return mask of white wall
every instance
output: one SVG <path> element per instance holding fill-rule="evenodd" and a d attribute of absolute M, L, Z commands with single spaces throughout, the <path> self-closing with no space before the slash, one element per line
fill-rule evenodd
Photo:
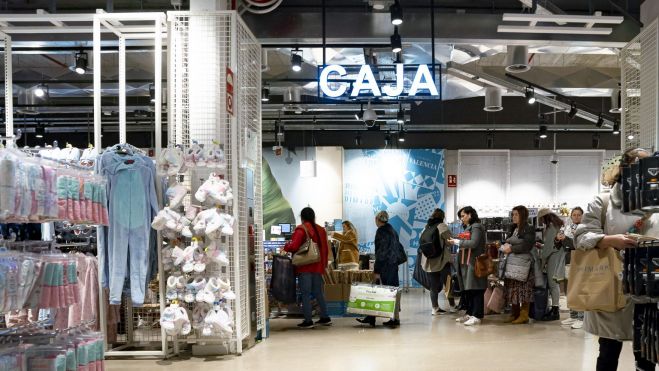
<path fill-rule="evenodd" d="M 317 224 L 321 224 L 326 221 L 331 221 L 342 218 L 343 210 L 342 206 L 343 202 L 343 147 L 307 147 L 296 149 L 297 155 L 284 150 L 284 155 L 276 158 L 270 148 L 263 148 L 263 155 L 270 166 L 271 170 L 281 189 L 284 196 L 291 205 L 297 222 L 300 223 L 299 214 L 302 208 L 309 206 L 313 208 L 316 213 Z M 316 178 L 301 178 L 299 162 L 305 160 L 317 160 Z"/>

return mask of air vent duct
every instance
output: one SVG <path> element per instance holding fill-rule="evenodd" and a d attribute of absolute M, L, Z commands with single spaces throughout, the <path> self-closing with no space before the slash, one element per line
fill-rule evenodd
<path fill-rule="evenodd" d="M 528 46 L 507 46 L 507 64 L 506 71 L 512 73 L 520 73 L 528 71 L 532 68 L 528 64 Z"/>

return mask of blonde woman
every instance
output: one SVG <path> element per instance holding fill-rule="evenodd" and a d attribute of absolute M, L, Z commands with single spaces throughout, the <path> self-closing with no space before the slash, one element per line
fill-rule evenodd
<path fill-rule="evenodd" d="M 340 242 L 340 245 L 338 253 L 338 264 L 359 263 L 358 234 L 357 230 L 351 222 L 346 220 L 342 224 L 344 233 L 334 232 L 330 232 L 330 236 Z"/>

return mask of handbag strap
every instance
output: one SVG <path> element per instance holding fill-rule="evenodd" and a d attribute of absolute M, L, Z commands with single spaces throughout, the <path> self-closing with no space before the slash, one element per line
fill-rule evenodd
<path fill-rule="evenodd" d="M 305 232 L 307 239 L 307 240 L 311 239 L 310 235 L 307 229 L 305 224 L 303 223 L 302 222 L 302 226 Z"/>
<path fill-rule="evenodd" d="M 608 208 L 610 201 L 610 193 L 602 193 L 600 197 L 602 201 L 601 218 L 601 224 L 602 230 L 606 235 L 606 228 L 605 230 L 606 223 L 606 219 Z"/>

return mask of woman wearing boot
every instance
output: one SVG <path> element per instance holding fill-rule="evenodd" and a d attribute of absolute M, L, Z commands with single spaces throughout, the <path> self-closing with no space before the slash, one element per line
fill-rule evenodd
<path fill-rule="evenodd" d="M 533 295 L 533 289 L 535 281 L 532 270 L 529 270 L 529 277 L 524 281 L 504 278 L 504 283 L 507 302 L 512 305 L 512 311 L 511 316 L 504 322 L 515 324 L 524 324 L 529 322 L 529 313 L 530 305 Z M 512 237 L 508 238 L 502 248 L 502 252 L 507 255 L 512 253 L 516 254 L 529 255 L 534 245 L 535 239 L 535 235 L 534 228 L 528 222 L 529 212 L 525 206 L 516 206 L 512 212 L 512 218 L 513 224 L 511 233 Z"/>
<path fill-rule="evenodd" d="M 544 321 L 555 321 L 560 319 L 559 305 L 560 293 L 560 282 L 565 281 L 565 254 L 556 240 L 558 233 L 564 225 L 563 221 L 549 209 L 544 208 L 539 210 L 538 215 L 538 219 L 544 227 L 543 234 L 543 245 L 540 254 L 540 263 L 543 271 L 547 272 L 547 281 L 552 303 L 552 307 L 541 320 Z"/>
<path fill-rule="evenodd" d="M 621 180 L 621 166 L 628 166 L 639 159 L 650 155 L 647 151 L 640 149 L 632 149 L 625 152 L 621 157 L 612 160 L 604 166 L 602 173 L 602 184 L 611 188 L 610 192 L 605 192 L 598 196 L 589 205 L 581 223 L 577 228 L 575 235 L 577 249 L 581 250 L 602 249 L 612 248 L 618 250 L 636 246 L 636 241 L 628 237 L 626 233 L 630 232 L 642 234 L 659 226 L 659 214 L 654 214 L 648 218 L 630 213 L 622 212 L 623 196 Z M 596 371 L 612 371 L 617 370 L 619 357 L 623 347 L 623 341 L 633 340 L 633 328 L 632 321 L 634 317 L 642 315 L 640 310 L 635 312 L 633 301 L 628 300 L 626 307 L 616 312 L 585 312 L 584 325 L 584 331 L 599 337 L 599 356 L 597 360 Z M 640 351 L 634 351 L 636 363 L 636 369 L 646 371 L 655 370 L 655 364 L 644 359 Z"/>

